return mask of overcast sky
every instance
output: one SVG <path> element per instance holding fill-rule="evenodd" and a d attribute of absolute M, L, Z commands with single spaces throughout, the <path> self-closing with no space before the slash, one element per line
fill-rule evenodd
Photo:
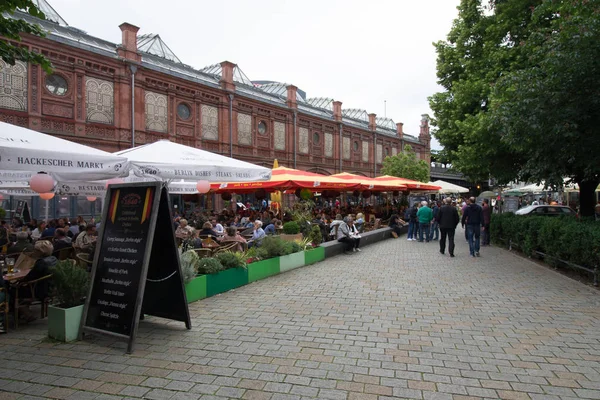
<path fill-rule="evenodd" d="M 436 82 L 436 55 L 432 42 L 445 39 L 457 12 L 458 0 L 231 0 L 224 1 L 188 0 L 105 0 L 101 1 L 79 0 L 47 0 L 57 12 L 71 25 L 98 37 L 118 43 L 122 40 L 118 24 L 128 22 L 140 27 L 140 34 L 157 33 L 183 62 L 197 68 L 227 60 L 236 63 L 251 80 L 270 80 L 294 84 L 306 92 L 308 97 L 329 97 L 343 102 L 343 108 L 362 108 L 381 117 L 385 114 L 396 122 L 403 122 L 405 133 L 418 135 L 421 114 L 430 113 L 427 97 L 440 89 Z"/>

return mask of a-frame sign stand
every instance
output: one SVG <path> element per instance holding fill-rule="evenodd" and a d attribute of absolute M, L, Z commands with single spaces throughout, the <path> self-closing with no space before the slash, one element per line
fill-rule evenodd
<path fill-rule="evenodd" d="M 187 329 L 191 329 L 191 324 L 176 241 L 171 217 L 168 190 L 159 182 L 109 185 L 102 216 L 100 233 L 93 264 L 90 289 L 86 301 L 81 324 L 80 339 L 85 332 L 106 334 L 128 340 L 128 353 L 133 352 L 139 320 L 145 314 L 185 322 Z"/>

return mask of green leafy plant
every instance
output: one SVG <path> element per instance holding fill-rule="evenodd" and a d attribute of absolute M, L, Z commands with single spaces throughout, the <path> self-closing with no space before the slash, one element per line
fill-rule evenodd
<path fill-rule="evenodd" d="M 275 236 L 265 237 L 260 247 L 260 251 L 264 251 L 266 254 L 266 258 L 271 258 L 283 256 L 291 253 L 291 247 L 287 244 L 292 242 L 288 242 L 283 240 L 279 237 Z"/>
<path fill-rule="evenodd" d="M 192 281 L 196 276 L 198 272 L 198 263 L 200 260 L 200 258 L 194 250 L 188 250 L 183 253 L 180 258 L 184 283 L 188 283 Z"/>
<path fill-rule="evenodd" d="M 313 224 L 310 233 L 308 237 L 309 243 L 314 243 L 312 244 L 319 245 L 322 241 L 322 234 L 321 229 L 319 225 Z"/>
<path fill-rule="evenodd" d="M 198 274 L 201 275 L 215 274 L 225 269 L 218 259 L 214 258 L 202 258 L 198 261 L 197 268 Z"/>
<path fill-rule="evenodd" d="M 283 230 L 285 234 L 291 234 L 291 235 L 300 233 L 300 228 L 299 224 L 295 221 L 288 221 L 290 222 L 286 222 L 283 226 Z"/>
<path fill-rule="evenodd" d="M 54 287 L 54 294 L 58 301 L 59 308 L 69 308 L 81 305 L 85 302 L 85 297 L 88 293 L 89 285 L 89 274 L 85 270 L 78 266 L 71 260 L 64 260 L 58 262 L 52 273 L 52 280 Z"/>
<path fill-rule="evenodd" d="M 306 238 L 303 238 L 298 244 L 302 251 L 303 250 L 307 250 L 312 248 L 313 246 L 313 239 L 310 237 Z M 319 230 L 319 235 L 320 233 L 320 228 Z"/>
<path fill-rule="evenodd" d="M 222 265 L 224 269 L 239 268 L 246 268 L 246 262 L 247 258 L 245 258 L 244 254 L 235 252 L 227 251 L 223 251 L 225 252 L 218 253 L 215 257 Z"/>

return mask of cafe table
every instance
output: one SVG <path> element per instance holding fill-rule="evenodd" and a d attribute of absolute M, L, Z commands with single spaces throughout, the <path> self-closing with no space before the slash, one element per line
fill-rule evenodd
<path fill-rule="evenodd" d="M 18 270 L 12 274 L 5 274 L 3 275 L 3 279 L 8 282 L 13 282 L 19 280 L 23 278 L 29 273 L 30 269 L 21 269 L 23 270 Z"/>

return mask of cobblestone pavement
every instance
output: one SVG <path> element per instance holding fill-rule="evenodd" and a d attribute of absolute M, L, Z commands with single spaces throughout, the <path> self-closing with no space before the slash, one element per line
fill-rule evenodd
<path fill-rule="evenodd" d="M 483 247 L 481 258 L 470 258 L 461 230 L 457 231 L 457 258 L 440 255 L 436 243 L 407 242 L 405 238 L 389 240 L 364 248 L 362 253 L 340 256 L 192 304 L 193 330 L 186 331 L 181 324 L 154 318 L 141 322 L 135 354 L 126 356 L 123 343 L 100 337 L 68 345 L 52 343 L 45 338 L 45 321 L 40 321 L 0 338 L 0 399 L 58 398 L 79 399 L 145 398 L 150 399 L 389 399 L 393 398 L 454 399 L 478 398 L 541 399 L 600 398 L 600 295 L 590 288 L 498 248 Z"/>

